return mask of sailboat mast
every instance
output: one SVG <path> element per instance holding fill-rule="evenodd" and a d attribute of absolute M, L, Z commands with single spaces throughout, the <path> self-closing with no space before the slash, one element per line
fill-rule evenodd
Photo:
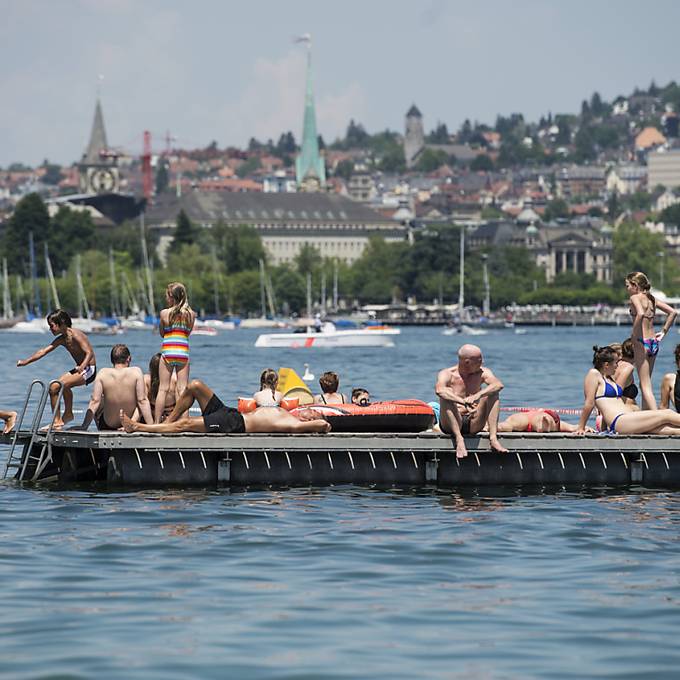
<path fill-rule="evenodd" d="M 311 318 L 312 312 L 312 289 L 311 272 L 308 272 L 306 276 L 307 288 L 307 297 L 306 301 L 307 309 L 307 318 Z"/>
<path fill-rule="evenodd" d="M 266 318 L 266 312 L 265 289 L 265 282 L 264 263 L 262 259 L 259 260 L 260 280 L 260 285 L 261 307 L 261 314 L 262 318 Z"/>
<path fill-rule="evenodd" d="M 462 322 L 464 314 L 464 269 L 465 247 L 465 227 L 461 224 L 460 237 L 460 267 L 459 290 L 458 309 L 459 307 L 459 317 Z"/>
<path fill-rule="evenodd" d="M 338 265 L 337 258 L 334 262 L 333 288 L 333 309 L 336 313 L 338 309 Z"/>
<path fill-rule="evenodd" d="M 216 254 L 216 250 L 213 246 L 212 253 L 213 281 L 214 304 L 215 312 L 216 316 L 220 317 L 219 300 L 219 290 L 218 288 L 219 278 L 217 260 Z"/>
<path fill-rule="evenodd" d="M 9 279 L 7 263 L 7 259 L 3 257 L 3 319 L 11 319 L 14 315 L 11 302 L 11 293 L 9 285 Z"/>
<path fill-rule="evenodd" d="M 48 291 L 51 291 L 54 304 L 56 309 L 60 309 L 61 305 L 57 290 L 51 262 L 49 255 L 49 250 L 47 242 L 45 242 L 44 247 L 45 265 L 49 286 Z"/>
<path fill-rule="evenodd" d="M 321 287 L 321 311 L 324 316 L 326 312 L 326 275 L 325 270 L 322 272 Z"/>
<path fill-rule="evenodd" d="M 33 294 L 33 313 L 37 316 L 42 316 L 41 305 L 37 280 L 37 269 L 35 257 L 35 253 L 33 233 L 31 230 L 29 233 L 29 248 L 30 266 Z"/>
<path fill-rule="evenodd" d="M 150 315 L 155 317 L 155 309 L 152 279 L 145 235 L 145 226 L 144 215 L 143 211 L 140 215 L 140 225 L 141 239 L 143 262 L 147 287 L 148 302 Z"/>
<path fill-rule="evenodd" d="M 119 313 L 118 297 L 116 281 L 114 260 L 112 247 L 109 250 L 109 263 L 110 285 L 110 298 L 111 316 L 116 318 Z"/>

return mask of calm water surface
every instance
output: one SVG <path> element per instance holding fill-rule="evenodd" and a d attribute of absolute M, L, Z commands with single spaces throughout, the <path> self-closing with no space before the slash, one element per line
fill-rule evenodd
<path fill-rule="evenodd" d="M 489 678 L 678 677 L 680 494 L 670 490 L 528 488 L 382 491 L 352 487 L 244 490 L 157 490 L 114 491 L 97 488 L 22 487 L 0 484 L 0 674 L 13 678 L 225 678 Z M 459 339 L 442 336 L 438 329 L 406 329 L 392 350 L 253 350 L 256 332 L 242 331 L 192 340 L 192 375 L 205 379 L 227 401 L 253 392 L 262 367 L 292 366 L 301 372 L 306 361 L 314 373 L 337 369 L 345 392 L 357 384 L 367 387 L 376 398 L 416 397 L 431 400 L 435 372 L 453 361 Z M 501 331 L 472 339 L 482 346 L 487 362 L 505 382 L 504 404 L 580 406 L 582 377 L 589 364 L 591 345 L 621 339 L 617 329 L 539 329 L 523 336 Z M 28 368 L 13 369 L 14 360 L 34 350 L 48 337 L 0 335 L 5 381 L 0 389 L 0 405 L 17 405 L 31 377 L 49 377 L 71 367 L 62 349 Z M 153 335 L 129 333 L 118 339 L 131 345 L 134 360 L 142 365 L 160 344 Z M 673 339 L 664 343 L 654 381 L 671 368 Z M 106 365 L 110 338 L 94 338 L 100 366 Z M 75 406 L 83 409 L 88 394 L 80 389 Z"/>

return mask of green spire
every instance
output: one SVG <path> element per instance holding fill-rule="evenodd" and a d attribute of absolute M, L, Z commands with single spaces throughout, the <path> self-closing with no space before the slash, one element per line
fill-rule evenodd
<path fill-rule="evenodd" d="M 307 76 L 303 130 L 301 151 L 296 160 L 296 180 L 299 188 L 313 188 L 318 183 L 318 188 L 324 188 L 326 181 L 324 161 L 319 152 L 312 81 L 311 56 L 311 46 L 308 42 L 307 65 Z"/>

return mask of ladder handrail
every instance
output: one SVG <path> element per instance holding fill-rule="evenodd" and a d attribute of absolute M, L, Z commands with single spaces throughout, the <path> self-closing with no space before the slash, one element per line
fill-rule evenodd
<path fill-rule="evenodd" d="M 57 383 L 59 387 L 57 398 L 53 412 L 52 419 L 45 434 L 45 439 L 37 462 L 35 471 L 30 481 L 36 481 L 46 466 L 52 459 L 51 436 L 57 412 L 59 411 L 64 390 L 64 384 L 58 380 L 52 380 L 50 385 Z M 23 476 L 28 460 L 28 454 L 22 472 L 21 480 Z M 45 458 L 45 452 L 46 448 L 48 454 Z M 44 411 L 44 403 L 43 408 Z"/>
<path fill-rule="evenodd" d="M 38 403 L 38 407 L 34 415 L 31 427 L 31 446 L 32 446 L 37 428 L 41 419 L 47 399 L 48 390 L 43 380 L 35 379 L 30 384 L 27 392 L 22 410 L 19 418 L 15 425 L 14 433 L 3 476 L 3 478 L 6 478 L 11 464 L 13 460 L 16 446 L 20 430 L 23 423 L 31 396 L 36 385 L 41 387 L 41 391 Z"/>

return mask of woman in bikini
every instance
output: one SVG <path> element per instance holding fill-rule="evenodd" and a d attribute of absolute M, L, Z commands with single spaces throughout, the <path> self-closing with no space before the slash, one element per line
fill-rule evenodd
<path fill-rule="evenodd" d="M 260 379 L 260 390 L 252 396 L 256 403 L 257 407 L 265 406 L 270 407 L 279 406 L 283 397 L 282 393 L 277 390 L 278 382 L 278 374 L 274 369 L 268 368 L 262 372 Z"/>
<path fill-rule="evenodd" d="M 323 393 L 314 396 L 314 404 L 345 404 L 347 401 L 345 395 L 338 392 L 339 384 L 339 378 L 338 374 L 332 371 L 327 371 L 322 374 L 319 379 L 319 384 Z"/>
<path fill-rule="evenodd" d="M 575 434 L 585 434 L 587 421 L 595 407 L 602 416 L 606 432 L 613 434 L 656 434 L 671 435 L 680 434 L 680 414 L 669 409 L 661 410 L 633 411 L 622 400 L 623 389 L 614 381 L 619 355 L 609 346 L 604 347 L 594 347 L 593 366 L 586 375 L 584 383 L 585 402 Z"/>
<path fill-rule="evenodd" d="M 639 393 L 638 388 L 634 381 L 634 373 L 635 369 L 634 358 L 634 346 L 631 338 L 626 338 L 623 343 L 613 343 L 608 345 L 617 352 L 619 361 L 615 376 L 615 382 L 623 388 L 623 396 L 624 402 L 629 406 L 634 407 L 633 410 L 638 410 L 636 399 Z"/>
<path fill-rule="evenodd" d="M 168 307 L 160 311 L 159 332 L 163 340 L 161 350 L 162 360 L 159 364 L 159 385 L 154 412 L 154 422 L 159 423 L 163 414 L 167 391 L 170 387 L 171 377 L 174 371 L 177 377 L 176 396 L 178 400 L 187 385 L 189 377 L 189 338 L 195 322 L 196 314 L 188 304 L 186 288 L 182 283 L 175 282 L 168 285 L 166 292 L 166 302 Z"/>
<path fill-rule="evenodd" d="M 675 346 L 674 354 L 677 373 L 668 373 L 664 375 L 661 385 L 660 409 L 668 408 L 670 403 L 672 403 L 676 411 L 680 412 L 680 344 Z"/>
<path fill-rule="evenodd" d="M 641 272 L 633 272 L 626 277 L 625 283 L 627 291 L 630 297 L 630 312 L 633 319 L 633 325 L 631 337 L 633 342 L 635 366 L 638 372 L 640 388 L 642 395 L 642 408 L 652 410 L 657 408 L 656 401 L 653 393 L 651 377 L 656 357 L 659 350 L 659 344 L 675 321 L 677 313 L 671 306 L 662 301 L 656 299 L 650 292 L 651 286 L 647 276 Z M 654 326 L 654 320 L 657 308 L 667 315 L 663 328 L 660 332 L 655 333 Z"/>

